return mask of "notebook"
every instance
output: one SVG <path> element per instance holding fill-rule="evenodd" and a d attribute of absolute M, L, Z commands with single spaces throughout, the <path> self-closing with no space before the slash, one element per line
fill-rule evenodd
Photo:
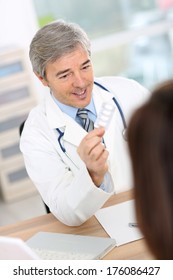
<path fill-rule="evenodd" d="M 143 238 L 143 234 L 141 232 L 137 223 L 134 201 L 134 199 L 131 200 L 107 207 L 101 209 L 96 212 L 95 216 L 104 229 L 110 237 L 116 239 L 116 245 L 119 246 L 139 239 Z"/>
<path fill-rule="evenodd" d="M 97 237 L 67 234 L 54 233 L 46 232 L 38 232 L 25 242 L 20 239 L 16 238 L 6 237 L 0 237 L 0 259 L 6 260 L 9 259 L 13 260 L 17 259 L 19 260 L 26 259 L 24 260 L 34 259 L 32 260 L 41 259 L 58 259 L 62 260 L 69 259 L 79 259 L 83 260 L 88 259 L 100 259 L 116 246 L 116 243 L 114 239 L 107 237 Z"/>

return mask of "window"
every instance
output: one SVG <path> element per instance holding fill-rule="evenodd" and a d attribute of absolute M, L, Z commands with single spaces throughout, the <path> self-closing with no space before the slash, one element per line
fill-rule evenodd
<path fill-rule="evenodd" d="M 173 16 L 173 0 L 120 0 L 99 0 L 91 1 L 71 0 L 61 1 L 53 0 L 49 1 L 45 0 L 34 0 L 35 8 L 37 13 L 40 27 L 51 21 L 58 19 L 64 19 L 68 21 L 72 21 L 78 23 L 88 34 L 92 42 L 92 58 L 96 76 L 105 75 L 120 75 L 135 79 L 148 88 L 152 87 L 157 83 L 173 76 L 173 62 L 172 64 L 173 46 L 172 44 L 173 40 L 173 24 L 172 20 Z"/>

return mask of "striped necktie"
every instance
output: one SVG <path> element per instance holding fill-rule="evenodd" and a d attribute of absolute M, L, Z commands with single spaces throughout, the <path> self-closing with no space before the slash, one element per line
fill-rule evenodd
<path fill-rule="evenodd" d="M 89 120 L 88 114 L 88 110 L 84 108 L 80 109 L 78 109 L 77 116 L 79 116 L 81 118 L 83 126 L 84 129 L 88 132 L 94 129 L 94 123 L 90 118 Z"/>

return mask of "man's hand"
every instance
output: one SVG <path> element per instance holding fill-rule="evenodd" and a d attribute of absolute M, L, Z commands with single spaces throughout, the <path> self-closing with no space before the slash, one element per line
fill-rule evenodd
<path fill-rule="evenodd" d="M 80 157 L 84 162 L 93 181 L 96 186 L 100 186 L 100 185 L 103 181 L 105 173 L 108 171 L 108 167 L 107 160 L 109 154 L 104 145 L 102 142 L 102 138 L 106 130 L 102 127 L 99 128 L 96 128 L 90 132 L 84 137 L 79 146 L 77 150 L 78 153 Z"/>

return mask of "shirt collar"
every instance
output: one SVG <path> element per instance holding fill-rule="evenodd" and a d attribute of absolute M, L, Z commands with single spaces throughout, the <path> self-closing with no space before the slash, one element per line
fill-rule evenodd
<path fill-rule="evenodd" d="M 68 115 L 74 119 L 76 118 L 76 113 L 77 115 L 78 108 L 73 107 L 68 105 L 66 105 L 57 100 L 53 94 L 51 94 L 52 97 L 56 104 L 58 105 L 62 112 Z M 91 98 L 91 101 L 85 108 L 92 112 L 96 117 L 96 111 L 94 103 L 93 98 Z"/>

